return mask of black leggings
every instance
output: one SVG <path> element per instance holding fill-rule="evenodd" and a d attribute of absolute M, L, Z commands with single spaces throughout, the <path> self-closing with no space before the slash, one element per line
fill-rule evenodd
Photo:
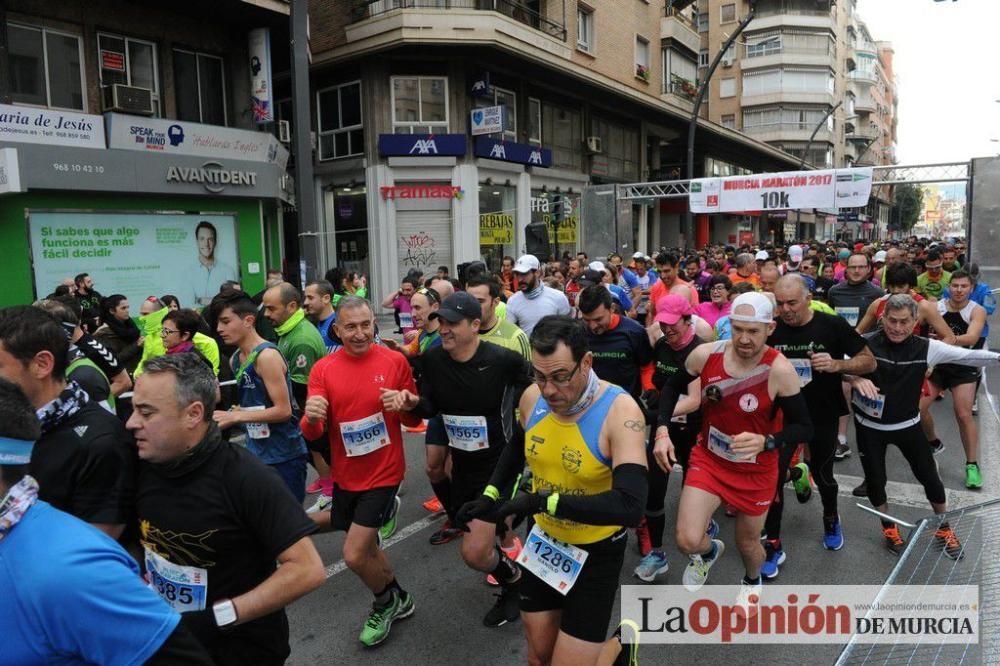
<path fill-rule="evenodd" d="M 919 423 L 904 429 L 892 431 L 877 430 L 863 425 L 855 421 L 857 445 L 868 488 L 868 499 L 875 508 L 887 503 L 885 487 L 887 482 L 885 461 L 887 448 L 890 443 L 896 445 L 907 461 L 916 479 L 923 485 L 927 499 L 934 504 L 946 504 L 946 494 L 930 447 L 922 428 Z"/>
<path fill-rule="evenodd" d="M 662 546 L 665 523 L 665 499 L 669 475 L 661 469 L 653 455 L 656 427 L 651 432 L 647 452 L 648 480 L 649 488 L 647 498 L 645 515 L 653 549 L 659 550 Z M 671 423 L 668 428 L 678 462 L 686 472 L 691 451 L 696 441 L 698 430 L 688 425 Z"/>
<path fill-rule="evenodd" d="M 838 441 L 838 420 L 814 422 L 814 437 L 808 444 L 809 454 L 809 467 L 818 488 L 822 503 L 824 516 L 831 517 L 838 513 L 837 505 L 838 485 L 834 476 L 834 454 Z M 765 524 L 765 533 L 769 539 L 780 539 L 783 508 L 783 488 L 788 479 L 788 468 L 796 447 L 785 447 L 781 452 L 779 459 L 779 473 L 775 499 L 769 508 Z"/>

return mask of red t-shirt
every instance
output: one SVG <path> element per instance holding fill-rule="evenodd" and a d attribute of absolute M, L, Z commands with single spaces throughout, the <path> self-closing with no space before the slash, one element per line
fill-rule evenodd
<path fill-rule="evenodd" d="M 409 362 L 402 354 L 374 344 L 367 354 L 360 357 L 352 356 L 343 348 L 318 360 L 309 375 L 307 396 L 321 395 L 329 402 L 326 423 L 311 424 L 304 415 L 300 424 L 304 436 L 311 441 L 322 436 L 324 428 L 328 430 L 331 449 L 331 475 L 334 483 L 345 490 L 358 491 L 399 484 L 405 473 L 404 451 L 400 424 L 417 425 L 421 419 L 405 413 L 384 412 L 379 388 L 417 392 Z M 342 427 L 361 429 L 361 425 L 350 425 L 369 417 L 382 417 L 390 443 L 364 455 L 348 456 L 342 436 Z"/>
<path fill-rule="evenodd" d="M 656 306 L 656 302 L 670 293 L 662 279 L 657 279 L 655 283 L 650 288 L 650 297 L 648 311 L 655 316 Z M 699 298 L 696 286 L 693 285 L 677 277 L 673 286 L 682 285 L 689 287 L 690 300 L 692 308 L 696 307 L 699 303 Z"/>

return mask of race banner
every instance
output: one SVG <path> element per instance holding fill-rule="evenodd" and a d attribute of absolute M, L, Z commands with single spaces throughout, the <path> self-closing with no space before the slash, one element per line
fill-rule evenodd
<path fill-rule="evenodd" d="M 872 167 L 813 171 L 799 171 L 718 178 L 695 179 L 691 181 L 689 200 L 690 210 L 695 213 L 734 213 L 752 210 L 782 210 L 808 208 L 850 208 L 866 206 L 871 192 L 873 172 Z"/>

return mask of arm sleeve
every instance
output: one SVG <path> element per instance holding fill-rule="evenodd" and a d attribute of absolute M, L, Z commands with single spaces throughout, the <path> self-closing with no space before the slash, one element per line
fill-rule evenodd
<path fill-rule="evenodd" d="M 1000 359 L 1000 354 L 984 350 L 978 350 L 968 349 L 947 344 L 937 340 L 929 340 L 927 359 L 928 365 L 933 366 L 946 363 L 951 363 L 974 367 L 984 367 L 997 364 Z"/>
<path fill-rule="evenodd" d="M 437 415 L 438 411 L 430 398 L 432 384 L 429 380 L 430 375 L 433 374 L 432 364 L 424 363 L 422 369 L 418 386 L 419 400 L 418 405 L 410 412 L 422 419 L 429 419 Z"/>
<path fill-rule="evenodd" d="M 647 470 L 644 466 L 633 463 L 624 463 L 613 468 L 611 490 L 594 495 L 584 496 L 560 496 L 556 506 L 555 516 L 592 525 L 622 525 L 628 527 L 635 527 L 639 525 L 645 507 L 648 490 Z"/>
<path fill-rule="evenodd" d="M 659 410 L 657 422 L 657 426 L 668 426 L 670 422 L 679 397 L 686 392 L 688 385 L 698 377 L 694 376 L 687 372 L 686 368 L 683 368 L 666 380 L 661 390 L 659 404 Z"/>
<path fill-rule="evenodd" d="M 90 337 L 79 349 L 104 372 L 109 379 L 117 375 L 122 369 L 116 356 L 112 351 L 100 342 Z"/>
<path fill-rule="evenodd" d="M 310 374 L 307 389 L 307 398 L 316 395 L 322 396 L 329 401 L 324 382 L 324 372 L 325 364 L 317 364 Z M 325 423 L 310 423 L 303 413 L 303 415 L 300 420 L 300 428 L 305 438 L 311 441 L 318 439 L 322 436 L 325 429 Z M 304 411 L 305 404 L 304 401 L 301 406 Z M 328 412 L 327 421 L 330 418 Z"/>
<path fill-rule="evenodd" d="M 417 393 L 417 389 L 412 369 L 408 361 L 404 358 L 400 357 L 397 362 L 398 374 L 398 380 L 396 385 L 413 393 Z M 412 412 L 400 412 L 399 415 L 402 424 L 411 427 L 419 426 L 422 421 L 420 417 Z"/>
<path fill-rule="evenodd" d="M 514 435 L 511 442 L 502 450 L 490 479 L 489 484 L 497 488 L 503 488 L 518 475 L 522 473 L 526 462 L 524 447 L 524 430 L 517 421 L 514 425 Z"/>
<path fill-rule="evenodd" d="M 774 403 L 783 412 L 783 429 L 773 435 L 779 448 L 793 447 L 801 443 L 811 441 L 813 434 L 813 426 L 809 415 L 808 408 L 802 393 L 799 392 L 791 396 L 777 396 Z"/>

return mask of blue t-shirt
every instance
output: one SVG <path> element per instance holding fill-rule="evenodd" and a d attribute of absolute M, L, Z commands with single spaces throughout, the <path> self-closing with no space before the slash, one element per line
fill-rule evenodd
<path fill-rule="evenodd" d="M 176 628 L 181 617 L 142 582 L 137 564 L 115 541 L 95 528 L 39 500 L 34 504 L 0 544 L 0 664 L 143 664 L 155 654 Z"/>
<path fill-rule="evenodd" d="M 332 353 L 343 346 L 339 339 L 334 340 L 335 334 L 332 329 L 332 327 L 336 320 L 336 312 L 332 312 L 330 316 L 316 324 L 320 334 L 327 349 L 328 353 Z"/>
<path fill-rule="evenodd" d="M 617 285 L 607 285 L 614 299 L 619 301 L 623 311 L 626 312 L 632 308 L 632 302 L 625 290 Z"/>
<path fill-rule="evenodd" d="M 622 279 L 629 289 L 630 290 L 635 288 L 639 286 L 639 281 L 637 276 L 634 272 L 629 269 L 624 269 L 622 273 Z"/>

